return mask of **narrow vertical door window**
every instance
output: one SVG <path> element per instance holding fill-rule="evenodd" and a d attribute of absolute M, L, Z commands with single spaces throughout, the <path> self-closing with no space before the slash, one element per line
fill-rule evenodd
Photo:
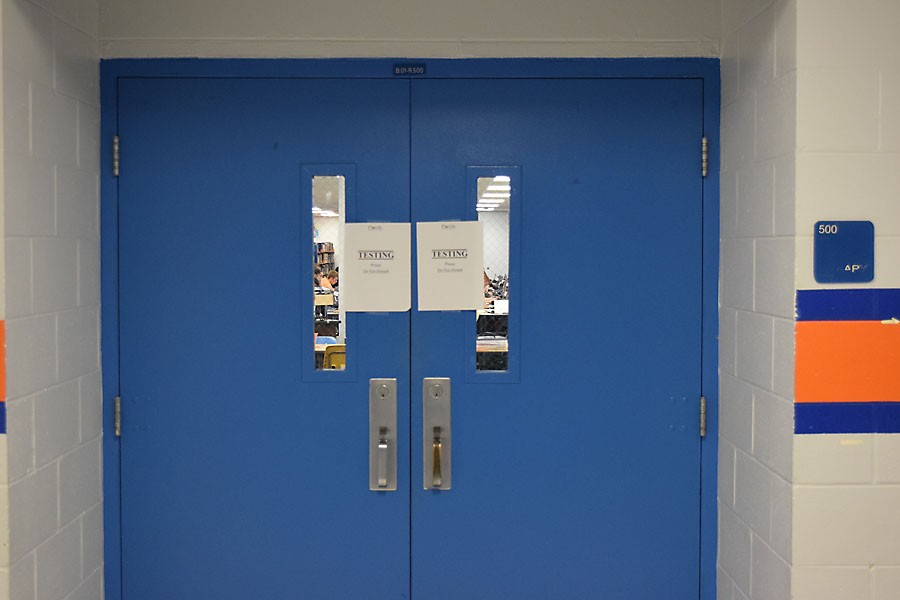
<path fill-rule="evenodd" d="M 316 369 L 325 370 L 335 369 L 342 370 L 346 368 L 346 321 L 340 308 L 340 269 L 343 258 L 343 228 L 345 220 L 345 178 L 341 176 L 314 176 L 311 183 L 312 187 L 313 259 L 313 292 L 315 364 Z"/>
<path fill-rule="evenodd" d="M 481 371 L 504 371 L 508 370 L 510 269 L 510 222 L 511 178 L 507 175 L 496 175 L 491 177 L 478 177 L 477 182 L 477 197 L 476 210 L 484 232 L 484 268 L 483 273 L 484 295 L 484 306 L 476 315 L 476 370 Z"/>

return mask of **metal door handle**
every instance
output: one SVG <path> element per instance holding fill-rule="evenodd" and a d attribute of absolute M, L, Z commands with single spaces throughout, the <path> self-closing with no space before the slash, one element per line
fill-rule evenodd
<path fill-rule="evenodd" d="M 388 451 L 387 428 L 382 426 L 379 433 L 380 437 L 377 448 L 377 486 L 380 488 L 386 488 L 388 484 Z"/>
<path fill-rule="evenodd" d="M 450 490 L 452 482 L 452 439 L 451 416 L 451 383 L 449 378 L 424 378 L 423 383 L 423 418 L 422 441 L 423 488 L 427 490 Z"/>
<path fill-rule="evenodd" d="M 369 427 L 369 490 L 378 492 L 397 491 L 397 379 L 374 378 L 369 381 L 369 408 L 370 412 Z"/>
<path fill-rule="evenodd" d="M 440 427 L 433 427 L 433 434 L 432 457 L 432 486 L 436 488 L 440 488 L 442 484 L 441 465 L 442 450 L 441 431 Z"/>

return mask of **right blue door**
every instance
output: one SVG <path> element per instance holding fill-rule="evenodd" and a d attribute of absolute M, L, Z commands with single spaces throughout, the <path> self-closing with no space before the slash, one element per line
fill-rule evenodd
<path fill-rule="evenodd" d="M 699 406 L 701 366 L 702 198 L 699 145 L 702 135 L 702 81 L 691 79 L 481 80 L 413 80 L 411 108 L 411 211 L 413 222 L 475 220 L 479 177 L 510 177 L 508 363 L 479 372 L 473 312 L 412 312 L 412 488 L 411 497 L 412 597 L 431 600 L 469 598 L 697 598 L 699 594 L 700 520 L 700 457 Z M 452 382 L 452 490 L 434 491 L 422 472 L 435 457 L 416 438 L 422 423 L 422 379 L 447 376 Z"/>

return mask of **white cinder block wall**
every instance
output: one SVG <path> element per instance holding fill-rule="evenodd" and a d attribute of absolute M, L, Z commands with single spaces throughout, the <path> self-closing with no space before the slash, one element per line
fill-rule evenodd
<path fill-rule="evenodd" d="M 363 2 L 356 0 L 218 0 L 103 0 L 101 15 L 101 45 L 103 57 L 166 57 L 170 56 L 235 57 L 471 57 L 718 56 L 719 0 L 633 0 L 622 2 L 503 0 L 493 2 L 425 0 L 397 2 Z"/>
<path fill-rule="evenodd" d="M 723 3 L 722 68 L 722 107 L 720 354 L 719 520 L 718 600 L 781 600 L 790 598 L 791 575 L 794 288 L 794 179 L 796 60 L 795 56 L 796 6 L 792 0 L 765 1 L 727 0 Z"/>
<path fill-rule="evenodd" d="M 858 287 L 900 288 L 900 38 L 896 35 L 900 17 L 900 3 L 893 0 L 864 0 L 852 3 L 815 0 L 798 0 L 797 57 L 798 76 L 797 179 L 797 289 L 817 289 Z M 796 435 L 794 461 L 794 599 L 799 600 L 895 600 L 900 597 L 900 434 L 829 435 Z M 871 220 L 876 230 L 875 281 L 862 285 L 821 285 L 813 280 L 813 229 L 817 220 Z M 900 378 L 900 370 L 884 376 Z"/>
<path fill-rule="evenodd" d="M 0 555 L 0 598 L 19 600 L 100 599 L 102 580 L 100 440 L 98 175 L 99 169 L 98 7 L 97 0 L 2 0 L 3 194 L 8 393 L 7 452 L 1 455 L 0 499 L 0 525 L 9 538 Z"/>
<path fill-rule="evenodd" d="M 8 452 L 7 437 L 0 432 L 0 598 L 6 598 L 9 594 L 9 508 L 8 485 L 9 481 L 7 460 Z M 5 245 L 0 244 L 0 323 L 2 323 L 4 334 L 0 342 L 4 349 L 0 354 L 0 373 L 4 382 L 6 373 L 5 354 L 5 319 L 6 315 L 5 302 Z M 3 64 L 2 37 L 0 37 L 0 113 L 4 118 L 0 120 L 0 157 L 2 156 L 5 119 L 3 96 Z M 0 158 L 0 227 L 4 221 L 4 202 L 2 190 L 4 179 L 2 159 Z M 4 413 L 2 417 L 5 423 L 5 389 L 0 391 L 0 402 L 4 402 L 0 409 Z M 2 36 L 3 20 L 3 7 L 0 3 L 0 36 Z"/>

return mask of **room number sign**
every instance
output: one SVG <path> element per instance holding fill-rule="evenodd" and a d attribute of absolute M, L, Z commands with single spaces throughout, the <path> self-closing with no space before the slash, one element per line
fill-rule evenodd
<path fill-rule="evenodd" d="M 864 283 L 874 281 L 874 224 L 870 221 L 820 221 L 815 224 L 814 235 L 814 276 L 817 283 Z"/>

